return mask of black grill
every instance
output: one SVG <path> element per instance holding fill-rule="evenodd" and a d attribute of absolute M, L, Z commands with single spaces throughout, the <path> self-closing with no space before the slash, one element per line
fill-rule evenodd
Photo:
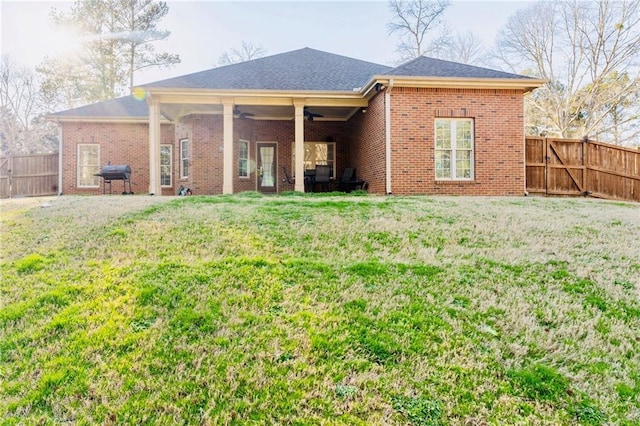
<path fill-rule="evenodd" d="M 131 169 L 129 165 L 110 165 L 110 164 L 102 167 L 99 174 L 94 175 L 103 178 L 103 194 L 106 194 L 106 186 L 109 185 L 110 195 L 112 191 L 111 185 L 114 180 L 123 180 L 123 195 L 129 194 L 133 194 L 131 187 Z M 125 191 L 128 183 L 129 191 Z"/>

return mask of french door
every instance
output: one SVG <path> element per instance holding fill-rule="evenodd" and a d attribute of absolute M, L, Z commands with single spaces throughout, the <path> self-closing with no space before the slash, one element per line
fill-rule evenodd
<path fill-rule="evenodd" d="M 277 143 L 265 143 L 257 142 L 257 160 L 258 164 L 257 183 L 257 191 L 264 193 L 273 193 L 277 192 Z"/>

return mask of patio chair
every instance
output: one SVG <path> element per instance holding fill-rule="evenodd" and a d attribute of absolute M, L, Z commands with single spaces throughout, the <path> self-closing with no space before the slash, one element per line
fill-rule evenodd
<path fill-rule="evenodd" d="M 305 192 L 313 192 L 314 188 L 315 181 L 316 171 L 315 169 L 305 169 L 304 172 L 304 178 Z"/>
<path fill-rule="evenodd" d="M 283 182 L 285 181 L 290 184 L 295 184 L 295 179 L 291 176 L 289 174 L 285 166 L 282 166 L 283 171 L 285 178 L 284 177 Z"/>
<path fill-rule="evenodd" d="M 330 190 L 331 176 L 331 167 L 328 165 L 316 165 L 315 184 L 319 184 L 321 189 L 326 192 Z"/>
<path fill-rule="evenodd" d="M 356 178 L 355 172 L 355 168 L 348 167 L 344 169 L 342 176 L 339 182 L 339 187 L 341 191 L 349 192 L 355 189 L 356 187 L 360 187 L 360 189 L 363 189 L 365 182 Z"/>
<path fill-rule="evenodd" d="M 310 192 L 312 189 L 313 179 L 311 176 L 307 176 L 306 171 L 305 173 L 304 182 L 305 192 Z M 285 182 L 285 181 L 290 184 L 295 184 L 295 178 L 290 175 L 287 170 L 285 166 L 282 166 L 283 171 L 285 178 L 281 181 Z"/>

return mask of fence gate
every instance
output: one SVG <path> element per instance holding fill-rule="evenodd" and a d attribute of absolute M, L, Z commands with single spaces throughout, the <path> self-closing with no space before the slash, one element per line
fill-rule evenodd
<path fill-rule="evenodd" d="M 34 196 L 56 195 L 58 191 L 58 153 L 51 154 L 21 155 L 13 155 L 6 157 L 0 157 L 0 198 L 6 198 Z"/>
<path fill-rule="evenodd" d="M 561 141 L 546 138 L 547 152 L 546 160 L 547 164 L 547 194 L 554 195 L 589 195 L 589 193 L 585 188 L 585 183 L 586 171 L 583 145 L 582 141 L 567 140 Z"/>
<path fill-rule="evenodd" d="M 640 150 L 595 141 L 533 137 L 527 137 L 525 142 L 526 162 L 526 184 L 528 193 L 575 196 L 579 195 L 622 200 L 640 201 Z"/>

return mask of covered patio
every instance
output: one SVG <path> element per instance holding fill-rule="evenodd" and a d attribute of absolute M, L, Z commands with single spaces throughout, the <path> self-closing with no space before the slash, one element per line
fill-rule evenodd
<path fill-rule="evenodd" d="M 190 117 L 210 117 L 219 120 L 222 128 L 222 139 L 217 151 L 222 152 L 222 194 L 229 194 L 249 189 L 265 192 L 280 192 L 284 190 L 306 191 L 349 188 L 339 184 L 345 169 L 355 170 L 355 160 L 351 158 L 351 145 L 358 139 L 353 133 L 359 131 L 350 124 L 368 111 L 370 97 L 377 93 L 372 86 L 370 96 L 364 96 L 360 90 L 352 93 L 314 93 L 312 97 L 297 93 L 262 93 L 249 91 L 245 93 L 177 93 L 173 90 L 147 88 L 144 94 L 149 106 L 149 141 L 150 181 L 149 194 L 161 194 L 160 157 L 160 123 L 166 119 L 175 123 L 188 122 Z M 324 182 L 320 176 L 314 177 L 318 166 L 329 167 L 329 185 L 318 185 Z M 253 151 L 244 158 L 244 141 L 248 151 Z M 246 177 L 247 181 L 238 181 L 238 176 Z M 295 179 L 300 175 L 307 179 Z"/>
<path fill-rule="evenodd" d="M 149 113 L 149 193 L 162 194 L 160 155 L 161 121 L 167 119 L 175 124 L 177 141 L 193 138 L 193 146 L 208 150 L 202 157 L 208 156 L 214 163 L 215 173 L 221 176 L 220 188 L 206 188 L 207 192 L 228 194 L 249 189 L 278 192 L 284 177 L 280 171 L 282 166 L 289 168 L 292 177 L 303 177 L 305 169 L 315 168 L 315 158 L 308 156 L 310 151 L 333 149 L 333 158 L 323 161 L 333 167 L 332 178 L 339 176 L 345 167 L 356 167 L 348 157 L 358 156 L 358 151 L 350 149 L 360 138 L 357 123 L 370 106 L 370 101 L 382 89 L 376 78 L 390 69 L 386 66 L 306 48 L 299 50 L 165 80 L 134 88 L 133 93 L 147 102 Z M 304 179 L 291 179 L 294 191 L 304 191 Z M 195 152 L 192 156 L 195 168 L 211 168 L 211 164 L 197 164 Z M 198 126 L 208 120 L 207 129 L 200 129 L 188 124 L 190 120 Z M 217 150 L 202 146 L 219 143 Z M 241 164 L 247 159 L 247 171 Z M 376 118 L 383 123 L 384 115 Z M 218 168 L 217 157 L 222 153 Z M 251 166 L 255 161 L 255 171 Z"/>

